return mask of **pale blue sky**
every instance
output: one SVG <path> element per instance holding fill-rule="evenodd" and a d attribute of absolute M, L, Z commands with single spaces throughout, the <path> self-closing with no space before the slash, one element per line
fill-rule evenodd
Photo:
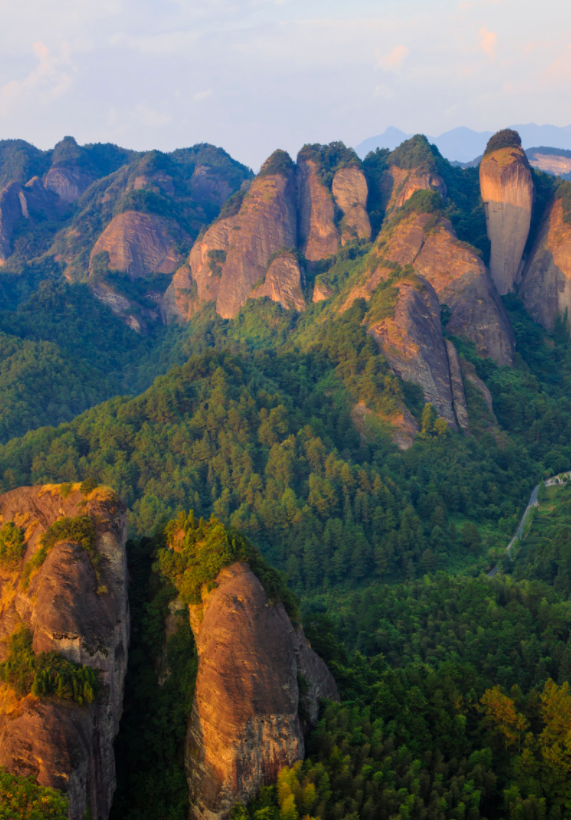
<path fill-rule="evenodd" d="M 406 132 L 421 131 L 435 135 L 461 124 L 479 130 L 494 130 L 516 121 L 571 125 L 571 3 L 557 0 L 441 0 L 386 0 L 374 3 L 369 0 L 191 0 L 0 0 L 0 138 L 22 137 L 46 149 L 68 133 L 82 141 L 114 141 L 127 147 L 172 149 L 204 140 L 222 146 L 238 159 L 255 168 L 278 146 L 295 153 L 303 143 L 341 139 L 351 146 L 393 124 Z"/>

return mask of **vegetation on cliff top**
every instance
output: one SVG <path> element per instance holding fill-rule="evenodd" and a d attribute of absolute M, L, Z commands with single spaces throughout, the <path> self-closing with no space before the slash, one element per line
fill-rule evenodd
<path fill-rule="evenodd" d="M 67 660 L 55 652 L 35 654 L 32 645 L 33 635 L 27 627 L 21 627 L 9 638 L 8 645 L 9 650 L 6 660 L 0 664 L 0 680 L 10 686 L 20 698 L 30 694 L 39 697 L 52 695 L 61 699 L 70 700 L 82 705 L 91 703 L 102 687 L 96 672 L 92 667 L 76 664 Z"/>
<path fill-rule="evenodd" d="M 60 792 L 51 788 L 39 786 L 33 776 L 24 777 L 8 773 L 4 768 L 0 768 L 0 819 L 5 820 L 68 820 L 68 799 Z"/>
<path fill-rule="evenodd" d="M 298 159 L 315 161 L 317 175 L 323 184 L 330 189 L 336 172 L 346 167 L 361 167 L 361 161 L 353 149 L 346 147 L 342 141 L 336 141 L 326 145 L 316 144 L 305 144 L 298 154 Z"/>
<path fill-rule="evenodd" d="M 262 178 L 271 175 L 280 174 L 286 177 L 293 173 L 295 166 L 293 161 L 288 153 L 280 149 L 276 149 L 264 163 L 259 171 L 258 178 Z"/>
<path fill-rule="evenodd" d="M 158 551 L 158 567 L 177 589 L 185 604 L 201 604 L 203 592 L 208 592 L 216 586 L 216 579 L 223 568 L 238 561 L 247 563 L 259 579 L 266 592 L 271 603 L 282 602 L 293 623 L 299 623 L 299 613 L 297 601 L 289 590 L 283 577 L 265 561 L 252 543 L 239 532 L 226 527 L 213 516 L 206 523 L 202 518 L 197 522 L 192 509 L 187 516 L 182 511 L 176 520 L 169 523 L 166 528 L 168 548 Z"/>
<path fill-rule="evenodd" d="M 495 151 L 505 148 L 517 147 L 521 148 L 521 138 L 518 132 L 511 129 L 503 129 L 492 136 L 488 142 L 484 154 L 484 156 L 491 154 Z"/>

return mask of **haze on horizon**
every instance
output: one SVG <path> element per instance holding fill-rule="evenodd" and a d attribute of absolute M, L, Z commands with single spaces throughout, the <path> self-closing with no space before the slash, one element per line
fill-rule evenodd
<path fill-rule="evenodd" d="M 45 150 L 69 133 L 81 143 L 111 141 L 130 148 L 170 150 L 203 141 L 222 146 L 237 159 L 256 169 L 277 146 L 294 153 L 305 143 L 340 139 L 352 146 L 392 125 L 407 131 L 436 135 L 462 124 L 479 131 L 496 130 L 516 121 L 563 126 L 571 122 L 568 99 L 571 76 L 571 6 L 561 0 L 547 0 L 539 6 L 527 0 L 436 0 L 428 5 L 420 0 L 391 0 L 387 2 L 320 0 L 168 0 L 158 4 L 149 0 L 51 0 L 24 0 L 16 4 L 1 0 L 0 29 L 0 138 L 24 138 Z"/>

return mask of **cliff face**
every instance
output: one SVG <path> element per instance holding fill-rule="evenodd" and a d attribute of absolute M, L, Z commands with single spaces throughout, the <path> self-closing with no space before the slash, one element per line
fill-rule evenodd
<path fill-rule="evenodd" d="M 157 273 L 172 274 L 180 260 L 168 223 L 159 216 L 132 211 L 128 211 L 115 217 L 99 237 L 92 250 L 91 259 L 103 252 L 109 252 L 109 268 L 128 274 L 132 280 Z"/>
<path fill-rule="evenodd" d="M 534 319 L 548 329 L 552 330 L 558 317 L 564 317 L 566 312 L 571 319 L 571 224 L 564 221 L 562 199 L 555 199 L 548 208 L 543 220 L 537 240 L 525 267 L 519 292 L 527 309 Z"/>
<path fill-rule="evenodd" d="M 73 167 L 56 167 L 49 170 L 44 179 L 44 185 L 45 189 L 53 192 L 65 203 L 75 203 L 96 178 L 84 172 L 79 168 Z"/>
<path fill-rule="evenodd" d="M 369 332 L 384 353 L 393 371 L 402 379 L 416 383 L 422 387 L 426 401 L 432 403 L 440 416 L 444 417 L 454 429 L 458 427 L 455 416 L 448 358 L 441 327 L 440 306 L 436 293 L 428 281 L 422 277 L 414 276 L 399 281 L 395 286 L 398 291 L 393 315 L 378 321 L 372 321 L 369 325 Z"/>
<path fill-rule="evenodd" d="M 204 598 L 202 606 L 191 606 L 191 623 L 198 648 L 199 666 L 192 712 L 188 728 L 185 758 L 189 785 L 192 816 L 198 820 L 225 818 L 236 801 L 246 802 L 262 785 L 274 782 L 280 768 L 302 758 L 304 753 L 304 735 L 298 711 L 300 700 L 299 680 L 302 675 L 308 685 L 303 701 L 310 720 L 316 722 L 319 697 L 338 699 L 337 687 L 325 665 L 310 648 L 301 630 L 295 630 L 281 604 L 270 605 L 267 595 L 259 581 L 246 564 L 236 563 L 221 571 L 217 579 L 217 587 Z"/>
<path fill-rule="evenodd" d="M 341 244 L 345 245 L 349 240 L 358 239 L 370 240 L 371 236 L 371 227 L 366 207 L 368 192 L 367 183 L 362 169 L 356 166 L 351 166 L 337 170 L 332 182 L 332 191 L 335 202 L 344 215 L 341 224 Z"/>
<path fill-rule="evenodd" d="M 189 259 L 190 274 L 186 267 L 176 273 L 163 301 L 163 310 L 168 322 L 194 313 L 196 302 L 215 301 L 218 314 L 225 318 L 233 318 L 250 297 L 259 298 L 267 296 L 287 307 L 302 309 L 304 304 L 301 292 L 301 272 L 295 256 L 290 253 L 272 257 L 285 249 L 295 249 L 297 245 L 296 202 L 295 184 L 293 168 L 275 173 L 263 174 L 255 179 L 245 197 L 237 214 L 216 221 L 193 246 Z"/>
<path fill-rule="evenodd" d="M 529 232 L 533 199 L 533 183 L 529 166 L 525 153 L 519 146 L 501 148 L 485 155 L 480 164 L 480 187 L 485 209 L 488 236 L 491 242 L 490 273 L 498 291 L 502 295 L 512 290 L 520 269 L 522 256 Z"/>
<path fill-rule="evenodd" d="M 394 165 L 385 171 L 381 179 L 381 193 L 385 206 L 385 210 L 387 214 L 402 206 L 417 190 L 433 190 L 445 198 L 447 191 L 446 186 L 439 174 L 431 172 L 424 172 L 413 169 L 404 169 Z"/>
<path fill-rule="evenodd" d="M 369 300 L 377 287 L 391 272 L 385 261 L 404 267 L 410 265 L 433 286 L 441 305 L 449 307 L 450 315 L 447 327 L 449 332 L 473 341 L 480 356 L 493 358 L 499 364 L 513 364 L 514 336 L 503 306 L 484 264 L 474 249 L 458 240 L 449 222 L 440 218 L 436 224 L 430 214 L 412 214 L 400 221 L 396 227 L 380 234 L 373 252 L 370 268 L 358 283 L 351 288 L 343 306 L 348 308 L 358 296 Z"/>
<path fill-rule="evenodd" d="M 66 659 L 98 669 L 103 690 L 91 704 L 82 706 L 53 696 L 17 698 L 5 689 L 0 702 L 0 765 L 17 774 L 35 776 L 40 784 L 59 789 L 68 794 L 71 820 L 82 820 L 88 808 L 95 820 L 107 820 L 115 788 L 115 766 L 112 746 L 121 715 L 129 633 L 129 620 L 126 584 L 126 507 L 109 490 L 97 489 L 85 498 L 76 487 L 64 500 L 59 487 L 23 487 L 0 496 L 1 523 L 13 522 L 25 531 L 25 554 L 17 566 L 0 569 L 0 659 L 6 654 L 6 638 L 24 625 L 32 631 L 34 653 L 56 651 Z M 53 523 L 63 517 L 89 516 L 95 524 L 99 579 L 87 552 L 69 537 L 55 544 L 27 586 L 23 582 L 23 568 L 39 548 L 41 537 Z"/>
<path fill-rule="evenodd" d="M 334 218 L 335 214 L 333 197 L 328 189 L 319 179 L 316 162 L 298 157 L 297 170 L 297 178 L 300 249 L 307 260 L 311 262 L 321 260 L 337 252 L 339 245 L 339 238 Z"/>

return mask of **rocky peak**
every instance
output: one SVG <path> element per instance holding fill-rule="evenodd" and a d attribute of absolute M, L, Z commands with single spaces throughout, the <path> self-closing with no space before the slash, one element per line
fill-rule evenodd
<path fill-rule="evenodd" d="M 295 252 L 297 245 L 297 225 L 294 165 L 286 151 L 276 151 L 266 162 L 248 190 L 242 191 L 236 200 L 235 208 L 228 208 L 229 215 L 223 215 L 195 242 L 189 257 L 192 283 L 186 269 L 175 276 L 165 298 L 165 311 L 169 319 L 184 314 L 182 290 L 190 291 L 188 299 L 215 302 L 217 312 L 224 318 L 233 318 L 250 297 L 269 296 L 287 307 L 302 306 L 301 286 L 302 276 Z M 277 280 L 283 275 L 283 282 Z"/>
<path fill-rule="evenodd" d="M 196 820 L 226 818 L 235 802 L 245 802 L 257 792 L 262 785 L 274 783 L 281 768 L 304 758 L 304 735 L 299 710 L 301 677 L 307 683 L 306 706 L 311 720 L 315 722 L 319 697 L 338 698 L 337 688 L 325 665 L 310 648 L 300 627 L 295 630 L 282 604 L 270 604 L 263 586 L 246 563 L 236 562 L 219 572 L 214 590 L 206 595 L 202 604 L 191 608 L 191 620 L 199 656 L 199 666 L 192 712 L 187 734 L 186 761 L 192 815 Z"/>
<path fill-rule="evenodd" d="M 23 628 L 31 634 L 34 654 L 55 652 L 68 661 L 96 670 L 102 688 L 92 702 L 67 697 L 26 693 L 2 699 L 0 707 L 0 764 L 15 774 L 35 776 L 39 784 L 58 789 L 68 794 L 71 820 L 82 820 L 87 810 L 95 820 L 107 820 L 115 788 L 113 744 L 121 715 L 129 633 L 129 621 L 126 582 L 126 507 L 111 490 L 69 484 L 19 488 L 0 496 L 0 526 L 18 535 L 9 561 L 0 555 L 0 660 L 7 655 L 9 638 Z"/>
<path fill-rule="evenodd" d="M 571 317 L 571 207 L 571 182 L 563 182 L 559 187 L 556 195 L 548 206 L 542 221 L 536 241 L 525 266 L 519 293 L 527 309 L 534 319 L 548 329 L 553 330 L 558 317 Z"/>
<path fill-rule="evenodd" d="M 480 166 L 480 188 L 486 214 L 487 233 L 491 243 L 490 273 L 498 291 L 502 295 L 511 291 L 520 271 L 521 262 L 530 227 L 533 199 L 533 182 L 528 160 L 521 146 L 521 139 L 516 132 L 507 129 L 499 132 L 490 139 Z"/>

